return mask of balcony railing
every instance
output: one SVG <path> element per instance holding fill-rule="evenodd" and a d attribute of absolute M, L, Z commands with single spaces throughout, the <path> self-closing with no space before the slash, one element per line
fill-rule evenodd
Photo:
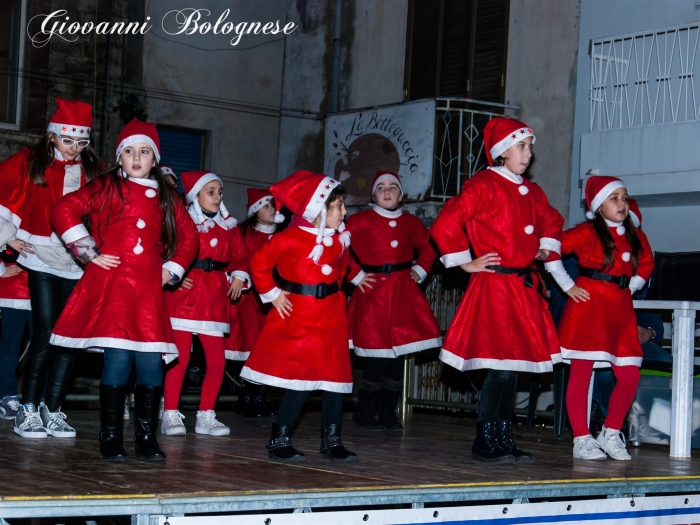
<path fill-rule="evenodd" d="M 700 34 L 700 22 L 690 24 L 591 41 L 590 116 L 590 131 L 599 131 L 649 125 L 696 120 L 700 120 L 700 86 L 694 85 L 694 72 L 700 57 L 697 52 Z"/>
<path fill-rule="evenodd" d="M 518 116 L 519 106 L 495 103 L 463 98 L 436 98 L 436 119 L 433 182 L 430 197 L 447 199 L 458 194 L 463 182 L 488 164 L 483 150 L 483 129 L 487 122 L 495 116 Z"/>

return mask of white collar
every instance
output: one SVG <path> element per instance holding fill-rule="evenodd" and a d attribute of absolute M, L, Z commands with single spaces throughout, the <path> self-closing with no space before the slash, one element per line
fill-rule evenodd
<path fill-rule="evenodd" d="M 490 166 L 488 169 L 492 170 L 508 180 L 514 183 L 518 184 L 522 184 L 523 180 L 523 177 L 514 173 L 509 170 L 504 166 Z"/>
<path fill-rule="evenodd" d="M 318 236 L 319 230 L 320 229 L 312 227 L 298 226 L 298 228 L 307 232 L 311 233 Z M 331 236 L 337 231 L 331 228 L 325 228 L 323 234 L 325 236 Z"/>
<path fill-rule="evenodd" d="M 265 225 L 258 222 L 258 223 L 255 224 L 254 229 L 261 232 L 271 234 L 269 233 L 274 233 L 276 230 L 277 224 L 274 223 L 270 225 Z"/>
<path fill-rule="evenodd" d="M 140 185 L 146 186 L 157 189 L 158 187 L 158 183 L 156 180 L 147 178 L 135 178 L 128 176 L 127 179 L 131 181 Z"/>
<path fill-rule="evenodd" d="M 389 210 L 385 209 L 378 205 L 374 203 L 370 203 L 369 206 L 371 208 L 379 215 L 387 218 L 396 218 L 402 216 L 402 208 L 400 207 L 395 210 Z"/>
<path fill-rule="evenodd" d="M 54 159 L 60 161 L 64 162 L 68 162 L 63 156 L 61 152 L 54 146 Z M 80 155 L 79 153 L 74 160 L 74 162 L 76 162 L 80 161 Z"/>
<path fill-rule="evenodd" d="M 623 222 L 615 222 L 604 219 L 607 225 L 611 227 L 613 226 L 617 227 L 623 225 Z"/>

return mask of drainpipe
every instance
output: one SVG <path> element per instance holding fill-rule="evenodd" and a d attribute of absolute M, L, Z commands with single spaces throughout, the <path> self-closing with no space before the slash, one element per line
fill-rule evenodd
<path fill-rule="evenodd" d="M 339 95 L 340 79 L 341 57 L 342 29 L 342 12 L 343 0 L 336 0 L 335 5 L 335 24 L 333 41 L 334 47 L 334 54 L 332 78 L 331 91 L 331 113 L 337 113 L 339 110 Z"/>

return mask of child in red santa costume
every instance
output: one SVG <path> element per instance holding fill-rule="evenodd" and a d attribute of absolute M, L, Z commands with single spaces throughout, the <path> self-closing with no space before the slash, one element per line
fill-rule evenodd
<path fill-rule="evenodd" d="M 563 218 L 549 203 L 541 187 L 522 176 L 530 163 L 535 135 L 527 125 L 516 120 L 497 117 L 492 119 L 484 128 L 484 142 L 489 168 L 479 172 L 463 184 L 460 195 L 446 202 L 430 231 L 444 256 L 440 259 L 448 267 L 459 266 L 471 275 L 469 284 L 445 338 L 440 356 L 442 361 L 462 371 L 483 368 L 489 369 L 482 389 L 477 422 L 477 434 L 472 450 L 474 460 L 495 462 L 532 461 L 532 456 L 515 446 L 511 420 L 519 371 L 539 373 L 552 370 L 552 356 L 559 353 L 557 336 L 544 291 L 542 279 L 534 265 L 535 259 L 544 260 L 559 251 Z M 472 258 L 470 244 L 476 258 Z"/>
<path fill-rule="evenodd" d="M 237 300 L 245 284 L 249 286 L 250 278 L 247 272 L 236 268 L 246 267 L 248 259 L 244 240 L 236 226 L 236 220 L 230 216 L 223 202 L 223 183 L 216 174 L 206 171 L 185 172 L 181 174 L 190 216 L 196 225 L 199 236 L 199 251 L 197 259 L 178 288 L 166 292 L 165 296 L 179 354 L 177 360 L 166 372 L 164 408 L 160 432 L 167 435 L 185 435 L 184 416 L 177 410 L 184 378 L 189 361 L 193 334 L 197 334 L 204 350 L 206 361 L 206 372 L 203 382 L 199 410 L 196 417 L 195 433 L 217 436 L 230 435 L 230 429 L 216 419 L 214 408 L 223 379 L 225 366 L 224 343 L 224 334 L 229 332 L 228 295 Z M 232 271 L 230 285 L 225 271 Z"/>
<path fill-rule="evenodd" d="M 587 221 L 564 232 L 561 254 L 575 253 L 582 273 L 574 283 L 560 261 L 549 261 L 546 266 L 564 292 L 574 300 L 566 302 L 559 328 L 559 335 L 562 359 L 571 359 L 571 371 L 567 391 L 567 408 L 574 436 L 573 457 L 581 459 L 606 459 L 606 454 L 617 460 L 630 460 L 620 429 L 634 398 L 640 377 L 639 372 L 643 356 L 631 294 L 643 287 L 654 269 L 653 253 L 644 233 L 636 227 L 631 216 L 627 189 L 620 179 L 608 176 L 595 176 L 588 179 L 586 185 Z M 588 425 L 588 393 L 592 371 L 595 365 L 611 366 L 617 382 L 610 397 L 606 421 L 596 441 L 590 433 Z"/>
<path fill-rule="evenodd" d="M 20 254 L 19 264 L 26 269 L 31 300 L 34 331 L 24 369 L 22 394 L 23 404 L 15 419 L 15 432 L 23 438 L 45 438 L 47 434 L 57 437 L 75 437 L 75 430 L 67 424 L 60 408 L 67 391 L 76 354 L 68 349 L 50 346 L 49 341 L 54 324 L 83 271 L 55 233 L 50 220 L 50 212 L 53 205 L 60 197 L 74 191 L 98 175 L 103 168 L 103 163 L 90 146 L 93 118 L 90 104 L 80 101 L 56 99 L 58 106 L 48 125 L 46 133 L 35 147 L 22 150 L 0 164 L 0 245 L 7 245 Z M 5 271 L 4 265 L 0 262 L 0 275 Z"/>
<path fill-rule="evenodd" d="M 347 335 L 346 298 L 340 287 L 349 263 L 349 236 L 344 230 L 343 219 L 346 213 L 344 203 L 345 191 L 339 182 L 326 176 L 305 171 L 298 171 L 270 188 L 279 210 L 284 205 L 295 214 L 289 228 L 275 236 L 251 257 L 250 265 L 252 278 L 263 302 L 272 304 L 276 310 L 269 315 L 252 352 L 241 372 L 241 377 L 250 381 L 286 389 L 267 446 L 269 459 L 282 462 L 296 462 L 305 460 L 304 454 L 293 447 L 290 436 L 291 430 L 311 390 L 322 390 L 323 435 L 320 453 L 328 459 L 346 462 L 356 461 L 358 456 L 345 448 L 341 440 L 342 394 L 352 392 L 352 376 Z M 278 274 L 277 282 L 272 274 L 275 268 Z"/>
<path fill-rule="evenodd" d="M 16 371 L 19 360 L 23 336 L 27 326 L 31 338 L 32 328 L 31 305 L 28 285 L 27 272 L 15 263 L 18 255 L 14 250 L 8 250 L 0 253 L 0 262 L 4 263 L 6 269 L 0 278 L 0 419 L 14 420 L 20 408 L 20 403 L 17 397 L 18 379 Z"/>
<path fill-rule="evenodd" d="M 178 354 L 162 287 L 179 281 L 196 255 L 199 243 L 196 229 L 183 204 L 158 167 L 160 156 L 159 136 L 155 125 L 133 119 L 118 135 L 116 155 L 118 163 L 106 173 L 79 190 L 61 198 L 52 209 L 51 218 L 57 231 L 76 257 L 86 264 L 85 274 L 76 287 L 54 328 L 51 343 L 74 348 L 104 350 L 104 366 L 100 387 L 100 405 L 101 417 L 100 458 L 111 461 L 123 461 L 127 459 L 123 446 L 123 410 L 126 384 L 134 362 L 137 370 L 137 383 L 135 387 L 135 455 L 142 460 L 164 460 L 165 456 L 158 446 L 156 438 L 159 404 L 163 388 L 162 354 Z"/>
<path fill-rule="evenodd" d="M 358 426 L 370 430 L 403 431 L 395 411 L 402 388 L 404 354 L 441 346 L 441 332 L 426 298 L 416 283 L 423 282 L 431 268 L 437 255 L 431 245 L 429 232 L 420 219 L 402 210 L 403 188 L 398 175 L 391 172 L 379 171 L 373 181 L 371 210 L 355 213 L 347 220 L 347 229 L 352 235 L 352 255 L 349 277 L 358 288 L 350 299 L 348 313 L 350 345 L 357 355 L 369 358 L 364 368 L 358 394 L 358 406 L 353 418 Z M 377 402 L 379 406 L 379 422 L 374 417 Z M 414 261 L 414 249 L 418 258 Z"/>
<path fill-rule="evenodd" d="M 224 340 L 226 358 L 243 363 L 247 359 L 257 340 L 271 307 L 269 303 L 263 305 L 255 288 L 245 289 L 239 299 L 229 303 L 229 309 L 231 332 Z M 245 239 L 248 253 L 251 255 L 267 243 L 277 229 L 275 199 L 268 189 L 249 188 L 247 191 L 248 201 L 247 219 L 237 226 Z M 239 396 L 238 410 L 244 418 L 274 416 L 273 412 L 266 406 L 267 387 L 263 384 L 252 383 L 242 379 L 242 391 Z"/>

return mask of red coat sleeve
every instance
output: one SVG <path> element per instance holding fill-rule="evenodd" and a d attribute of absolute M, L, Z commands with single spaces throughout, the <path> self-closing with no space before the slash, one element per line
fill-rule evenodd
<path fill-rule="evenodd" d="M 255 287 L 264 303 L 270 302 L 276 298 L 280 293 L 273 276 L 273 269 L 283 250 L 281 246 L 282 242 L 281 237 L 276 235 L 267 243 L 254 253 L 250 259 L 250 273 Z"/>
<path fill-rule="evenodd" d="M 414 238 L 415 242 L 414 246 L 418 252 L 418 257 L 414 266 L 416 265 L 420 267 L 426 274 L 429 273 L 437 257 L 437 254 L 432 245 L 430 239 L 430 231 L 424 226 L 422 222 L 418 219 Z M 424 277 L 422 274 L 421 279 Z"/>
<path fill-rule="evenodd" d="M 195 226 L 183 203 L 179 199 L 175 201 L 174 209 L 176 228 L 176 244 L 174 253 L 171 259 L 164 263 L 164 268 L 167 268 L 176 273 L 182 278 L 186 269 L 192 264 L 199 250 L 199 237 Z M 181 274 L 172 266 L 177 265 L 183 269 Z"/>
<path fill-rule="evenodd" d="M 354 256 L 350 255 L 347 260 L 347 280 L 350 282 L 354 281 L 363 271 L 359 263 Z M 353 236 L 357 236 L 361 235 L 361 230 L 358 223 L 357 216 L 353 214 L 346 222 L 346 229 L 351 235 L 351 244 Z"/>
<path fill-rule="evenodd" d="M 469 179 L 463 185 L 460 195 L 449 200 L 443 207 L 430 230 L 430 234 L 436 242 L 440 251 L 443 255 L 440 259 L 447 268 L 467 263 L 472 260 L 469 250 L 469 242 L 464 226 L 476 213 L 488 196 L 482 195 L 483 191 L 482 185 L 475 183 L 473 179 Z"/>
<path fill-rule="evenodd" d="M 235 228 L 230 231 L 232 239 L 231 257 L 226 271 L 230 273 L 232 277 L 239 276 L 245 279 L 244 290 L 252 286 L 249 269 L 250 255 L 247 244 L 239 228 Z"/>
<path fill-rule="evenodd" d="M 547 262 L 561 259 L 561 250 L 562 230 L 564 223 L 564 218 L 557 210 L 550 205 L 544 192 L 538 185 L 533 184 L 535 196 L 535 205 L 538 224 L 538 232 L 540 240 L 540 249 L 545 249 L 550 251 L 550 255 L 546 260 Z"/>
<path fill-rule="evenodd" d="M 100 178 L 84 186 L 77 190 L 67 194 L 60 198 L 54 205 L 51 210 L 51 223 L 58 234 L 66 244 L 71 244 L 76 241 L 91 235 L 83 224 L 82 219 L 91 213 L 91 203 L 95 198 L 104 188 L 104 181 Z"/>
<path fill-rule="evenodd" d="M 638 262 L 636 270 L 636 274 L 646 281 L 649 279 L 653 271 L 655 263 L 654 264 L 653 252 L 646 236 L 641 229 L 636 229 L 637 233 L 641 243 L 641 249 L 638 258 Z"/>

